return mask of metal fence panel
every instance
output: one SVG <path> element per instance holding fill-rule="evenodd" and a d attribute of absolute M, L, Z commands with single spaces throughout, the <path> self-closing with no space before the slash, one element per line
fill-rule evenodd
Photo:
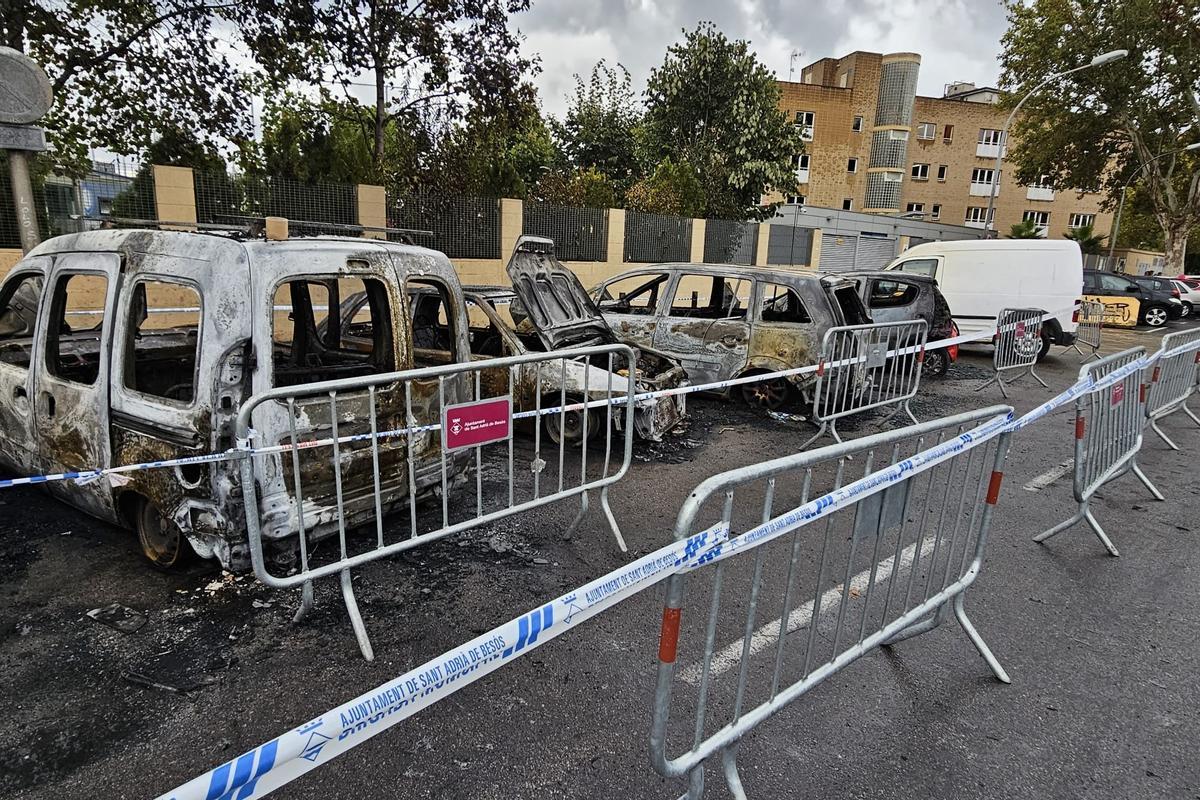
<path fill-rule="evenodd" d="M 782 225 L 771 225 L 768 238 L 767 264 L 776 265 L 796 265 L 811 266 L 813 239 L 812 229 Z"/>
<path fill-rule="evenodd" d="M 357 185 L 320 181 L 309 184 L 281 177 L 231 173 L 223 171 L 196 171 L 194 175 L 197 221 L 201 223 L 240 225 L 255 222 L 266 216 L 286 217 L 289 221 L 289 231 L 302 234 L 328 233 L 358 224 Z"/>
<path fill-rule="evenodd" d="M 732 554 L 701 571 L 681 572 L 669 580 L 664 608 L 651 739 L 651 762 L 664 777 L 689 777 L 688 799 L 703 796 L 705 761 L 719 754 L 732 797 L 746 797 L 735 761 L 743 736 L 875 647 L 893 644 L 934 628 L 953 614 L 999 681 L 1010 680 L 966 615 L 963 595 L 981 571 L 991 514 L 998 497 L 1009 433 L 999 434 L 968 447 L 959 436 L 984 424 L 994 430 L 1011 409 L 997 406 L 729 471 L 706 480 L 693 491 L 678 515 L 674 537 L 683 541 L 716 524 L 732 533 L 783 520 L 776 508 L 793 509 L 890 465 L 910 463 L 916 454 L 952 441 L 951 457 L 926 470 L 903 473 L 881 491 L 839 508 L 774 541 Z"/>
<path fill-rule="evenodd" d="M 758 232 L 758 223 L 711 219 L 705 222 L 704 258 L 705 263 L 725 263 L 751 266 L 756 263 Z"/>
<path fill-rule="evenodd" d="M 1159 423 L 1165 417 L 1182 409 L 1195 423 L 1200 424 L 1200 420 L 1187 405 L 1187 401 L 1197 390 L 1198 369 L 1200 369 L 1200 329 L 1174 332 L 1163 336 L 1158 359 L 1153 368 L 1148 388 L 1145 411 L 1152 430 L 1172 449 L 1179 450 L 1179 446 L 1165 434 Z"/>
<path fill-rule="evenodd" d="M 692 219 L 688 218 L 634 211 L 625 211 L 624 261 L 632 263 L 686 262 L 691 260 Z"/>
<path fill-rule="evenodd" d="M 1142 379 L 1143 347 L 1135 347 L 1101 359 L 1080 369 L 1079 379 L 1101 382 L 1100 386 L 1085 393 L 1076 400 L 1075 438 L 1073 490 L 1079 508 L 1071 518 L 1035 536 L 1034 541 L 1041 542 L 1085 520 L 1112 556 L 1120 554 L 1089 509 L 1090 499 L 1100 487 L 1131 470 L 1158 500 L 1165 499 L 1136 464 L 1136 456 L 1142 444 L 1146 394 Z"/>
<path fill-rule="evenodd" d="M 432 238 L 417 236 L 414 242 L 439 250 L 451 258 L 490 259 L 500 258 L 500 222 L 499 201 L 495 198 L 467 197 L 421 192 L 401 195 L 388 194 L 386 220 L 387 227 L 433 232 Z M 396 239 L 402 234 L 389 234 L 389 238 Z"/>
<path fill-rule="evenodd" d="M 840 443 L 841 438 L 836 429 L 836 421 L 842 417 L 889 405 L 897 406 L 890 416 L 903 411 L 916 423 L 908 402 L 919 390 L 928 326 L 924 319 L 899 322 L 835 327 L 829 329 L 823 337 L 813 401 L 814 416 L 820 423 L 818 430 L 801 448 L 806 448 L 827 431 Z"/>
<path fill-rule="evenodd" d="M 312 580 L 339 574 L 344 600 L 365 658 L 374 657 L 356 602 L 348 571 L 353 567 L 567 497 L 581 496 L 582 509 L 570 529 L 579 523 L 589 506 L 588 491 L 599 490 L 602 508 L 619 543 L 625 548 L 607 499 L 607 488 L 628 471 L 632 452 L 635 381 L 618 375 L 636 376 L 636 356 L 627 345 L 606 345 L 500 358 L 272 389 L 253 396 L 240 408 L 238 440 L 255 444 L 241 465 L 251 560 L 258 579 L 275 588 L 303 586 L 301 616 L 312 606 Z M 506 401 L 518 410 L 514 417 L 533 419 L 532 443 L 513 444 L 513 417 L 498 413 L 491 422 L 509 425 L 506 439 L 455 448 L 446 437 L 476 430 L 471 403 Z M 281 548 L 290 553 L 293 541 L 298 547 L 298 568 L 273 571 L 268 556 Z M 407 524 L 385 527 L 384 516 L 391 512 L 406 512 Z M 624 444 L 614 453 L 614 427 L 624 431 Z M 578 398 L 594 404 L 586 411 L 568 408 Z M 316 539 L 333 538 L 337 547 L 313 548 Z"/>
<path fill-rule="evenodd" d="M 1025 308 L 1008 308 L 1002 310 L 997 319 L 997 331 L 994 342 L 993 366 L 994 376 L 974 390 L 979 391 L 994 383 L 998 385 L 1004 398 L 1008 398 L 1006 384 L 1012 383 L 1029 374 L 1044 387 L 1049 387 L 1034 370 L 1042 344 L 1041 331 L 1043 314 L 1040 310 Z M 1020 370 L 1019 374 L 1006 381 L 1003 376 L 1003 372 Z"/>
<path fill-rule="evenodd" d="M 1102 301 L 1085 299 L 1081 302 L 1078 314 L 1076 339 L 1071 348 L 1085 357 L 1080 363 L 1085 363 L 1092 358 L 1097 358 L 1099 349 L 1101 345 L 1103 322 L 1105 307 Z M 1081 346 L 1090 348 L 1091 352 L 1084 355 Z"/>
<path fill-rule="evenodd" d="M 580 261 L 603 262 L 608 260 L 608 209 L 603 209 L 563 206 L 529 200 L 523 203 L 522 233 L 553 239 L 558 257 L 564 261 Z"/>

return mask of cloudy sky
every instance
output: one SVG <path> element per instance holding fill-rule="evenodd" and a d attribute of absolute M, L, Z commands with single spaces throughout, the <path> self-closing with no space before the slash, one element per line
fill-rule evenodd
<path fill-rule="evenodd" d="M 995 85 L 999 71 L 997 57 L 1006 22 L 998 0 L 691 0 L 535 0 L 531 10 L 514 17 L 513 23 L 524 35 L 526 52 L 540 54 L 543 72 L 535 79 L 546 111 L 561 116 L 576 73 L 586 76 L 598 59 L 623 63 L 631 73 L 636 91 L 643 89 L 650 69 L 660 64 L 668 46 L 682 38 L 681 29 L 692 29 L 701 20 L 711 20 L 731 38 L 747 39 L 761 60 L 781 78 L 787 78 L 791 51 L 800 50 L 795 70 L 822 57 L 836 57 L 858 49 L 878 52 L 915 51 L 923 55 L 918 92 L 940 97 L 944 84 L 958 80 Z"/>

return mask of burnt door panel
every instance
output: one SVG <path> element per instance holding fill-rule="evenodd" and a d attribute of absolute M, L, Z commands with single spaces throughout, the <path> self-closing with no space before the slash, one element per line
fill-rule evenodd
<path fill-rule="evenodd" d="M 43 313 L 46 281 L 50 266 L 49 258 L 31 258 L 22 262 L 19 268 L 10 273 L 0 290 L 0 465 L 20 476 L 43 472 L 43 466 L 38 455 L 34 407 L 38 318 Z"/>
<path fill-rule="evenodd" d="M 667 289 L 669 274 L 655 272 L 615 278 L 603 285 L 597 293 L 597 303 L 604 317 L 619 339 L 628 343 L 648 347 L 653 346 L 656 328 L 660 322 L 657 312 L 660 298 Z"/>
<path fill-rule="evenodd" d="M 751 281 L 745 278 L 683 273 L 676 278 L 670 296 L 670 304 L 655 333 L 654 348 L 679 358 L 693 383 L 703 383 L 726 379 L 740 373 L 747 363 L 750 328 L 747 318 L 750 300 Z"/>

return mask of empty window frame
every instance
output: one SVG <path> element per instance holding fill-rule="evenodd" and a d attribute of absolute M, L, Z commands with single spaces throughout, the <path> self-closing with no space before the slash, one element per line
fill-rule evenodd
<path fill-rule="evenodd" d="M 46 367 L 52 375 L 83 385 L 93 385 L 98 378 L 101 358 L 101 343 L 104 338 L 105 311 L 108 283 L 106 276 L 86 273 L 63 274 L 57 282 L 52 300 L 46 347 Z"/>
<path fill-rule="evenodd" d="M 783 285 L 767 283 L 761 286 L 762 296 L 760 311 L 760 317 L 763 322 L 792 323 L 811 323 L 811 319 L 798 294 L 792 289 Z"/>
<path fill-rule="evenodd" d="M 889 279 L 872 280 L 868 301 L 868 306 L 873 309 L 901 307 L 909 305 L 916 299 L 920 292 L 918 286 L 906 282 Z"/>
<path fill-rule="evenodd" d="M 0 362 L 25 369 L 29 368 L 31 362 L 33 339 L 35 333 L 45 278 L 41 274 L 29 273 L 11 281 L 0 295 Z"/>
<path fill-rule="evenodd" d="M 442 281 L 431 278 L 413 278 L 405 282 L 405 296 L 409 305 L 409 339 L 412 344 L 412 366 L 416 368 L 445 365 L 465 360 L 465 354 L 459 352 L 457 330 L 460 323 L 453 299 L 449 289 Z M 513 307 L 512 314 L 526 314 L 523 308 Z"/>
<path fill-rule="evenodd" d="M 853 211 L 853 198 L 844 198 L 843 200 L 842 209 L 848 211 Z"/>
<path fill-rule="evenodd" d="M 201 295 L 194 286 L 180 282 L 159 280 L 141 280 L 134 284 L 132 301 L 129 306 L 128 333 L 124 365 L 124 385 L 128 390 L 152 397 L 187 404 L 194 401 L 200 343 L 202 308 Z"/>
<path fill-rule="evenodd" d="M 656 309 L 659 295 L 668 277 L 666 273 L 632 275 L 611 281 L 603 286 L 598 299 L 599 309 L 613 313 L 640 315 L 652 315 Z"/>
<path fill-rule="evenodd" d="M 950 124 L 946 124 L 943 129 L 943 143 L 952 143 L 953 137 L 954 125 Z"/>
<path fill-rule="evenodd" d="M 685 274 L 679 276 L 670 310 L 670 316 L 705 319 L 745 319 L 750 301 L 751 282 L 747 279 L 732 276 Z"/>

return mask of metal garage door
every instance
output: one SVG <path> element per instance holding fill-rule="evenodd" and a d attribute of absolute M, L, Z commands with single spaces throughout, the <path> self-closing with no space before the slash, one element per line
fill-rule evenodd
<path fill-rule="evenodd" d="M 822 236 L 819 266 L 820 270 L 826 272 L 839 272 L 857 269 L 881 269 L 894 259 L 897 245 L 896 238 L 849 235 L 827 235 Z"/>

